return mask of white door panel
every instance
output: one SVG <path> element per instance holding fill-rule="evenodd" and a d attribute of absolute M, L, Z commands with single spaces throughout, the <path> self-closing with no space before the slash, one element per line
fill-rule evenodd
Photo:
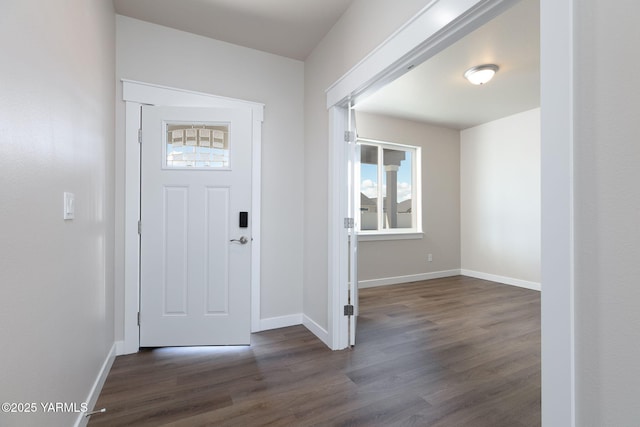
<path fill-rule="evenodd" d="M 250 344 L 251 227 L 239 228 L 238 212 L 251 210 L 251 115 L 250 110 L 144 106 L 142 114 L 143 141 L 142 145 L 141 214 L 140 347 L 199 345 Z M 241 236 L 247 236 L 247 244 L 230 241 Z"/>

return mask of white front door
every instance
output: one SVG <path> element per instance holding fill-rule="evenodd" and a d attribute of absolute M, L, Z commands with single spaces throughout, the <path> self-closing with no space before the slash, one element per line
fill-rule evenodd
<path fill-rule="evenodd" d="M 140 281 L 140 347 L 250 344 L 251 237 L 251 163 L 252 122 L 250 109 L 235 109 L 142 106 Z"/>

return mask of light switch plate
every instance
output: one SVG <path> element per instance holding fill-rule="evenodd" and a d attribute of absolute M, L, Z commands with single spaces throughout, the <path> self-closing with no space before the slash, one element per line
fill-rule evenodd
<path fill-rule="evenodd" d="M 75 198 L 74 193 L 64 192 L 64 209 L 63 216 L 64 220 L 70 220 L 74 219 L 75 211 Z"/>

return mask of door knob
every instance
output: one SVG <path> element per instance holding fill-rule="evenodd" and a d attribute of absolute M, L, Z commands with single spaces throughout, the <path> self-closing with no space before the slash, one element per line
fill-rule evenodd
<path fill-rule="evenodd" d="M 248 243 L 249 239 L 247 237 L 243 236 L 242 236 L 238 239 L 231 239 L 230 242 L 239 242 L 239 243 L 244 245 L 244 244 Z"/>

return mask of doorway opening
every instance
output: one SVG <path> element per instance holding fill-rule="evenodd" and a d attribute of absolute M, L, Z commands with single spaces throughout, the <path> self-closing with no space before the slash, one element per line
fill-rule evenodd
<path fill-rule="evenodd" d="M 462 274 L 540 291 L 540 157 L 539 0 L 523 0 L 355 105 L 357 137 L 361 144 L 359 189 L 356 187 L 356 227 L 359 232 L 358 270 L 359 286 L 368 287 L 425 280 Z M 402 160 L 391 158 L 376 166 L 378 150 L 373 150 L 368 140 L 381 140 L 414 146 L 421 151 L 422 174 L 418 180 L 410 176 L 409 153 L 402 153 Z M 501 68 L 493 80 L 483 86 L 475 86 L 464 80 L 464 71 L 481 62 L 497 63 Z M 412 219 L 419 221 L 409 235 Z M 398 177 L 391 181 L 385 179 L 389 174 Z M 386 227 L 393 223 L 393 234 Z M 375 227 L 376 212 L 380 226 Z"/>
<path fill-rule="evenodd" d="M 573 6 L 569 0 L 552 7 L 541 0 L 541 85 L 541 208 L 541 282 L 545 290 L 542 300 L 543 421 L 574 425 L 573 296 L 573 244 L 572 137 L 573 91 L 572 26 Z M 343 137 L 348 125 L 348 104 L 358 102 L 490 20 L 518 2 L 517 0 L 467 2 L 454 0 L 430 5 L 327 90 L 327 107 L 330 111 L 330 187 L 334 195 L 330 198 L 329 251 L 329 336 L 332 349 L 345 348 L 348 344 L 348 319 L 340 314 L 349 294 L 347 244 L 349 233 L 343 226 L 343 219 L 348 217 L 347 190 L 342 186 L 347 174 L 342 168 L 348 159 Z M 454 18 L 445 22 L 433 23 L 444 15 Z"/>

